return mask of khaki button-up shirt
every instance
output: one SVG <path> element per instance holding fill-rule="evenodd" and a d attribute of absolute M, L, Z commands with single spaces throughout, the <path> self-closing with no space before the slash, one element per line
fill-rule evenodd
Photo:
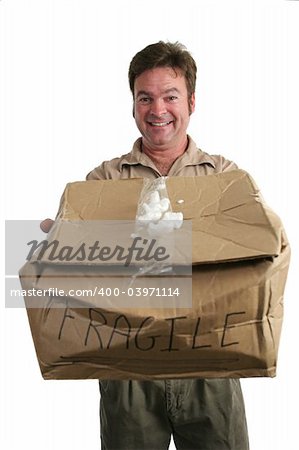
<path fill-rule="evenodd" d="M 148 178 L 152 179 L 162 176 L 150 158 L 141 151 L 141 137 L 134 144 L 131 152 L 109 161 L 105 161 L 89 173 L 86 178 L 90 180 L 142 178 Z M 210 155 L 197 148 L 195 143 L 188 135 L 188 146 L 185 152 L 178 158 L 174 162 L 169 171 L 167 176 L 184 176 L 188 177 L 197 176 L 208 175 L 236 169 L 238 167 L 232 162 L 219 155 Z"/>

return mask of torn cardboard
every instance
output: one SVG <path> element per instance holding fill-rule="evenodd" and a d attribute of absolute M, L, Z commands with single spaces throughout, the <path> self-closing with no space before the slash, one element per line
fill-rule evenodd
<path fill-rule="evenodd" d="M 104 288 L 112 288 L 112 279 L 106 274 L 100 261 L 86 264 L 78 261 L 54 263 L 46 251 L 41 260 L 27 262 L 20 272 L 22 287 L 27 292 L 33 288 L 49 292 L 38 300 L 43 307 L 33 308 L 32 297 L 24 297 L 39 363 L 44 379 L 73 379 L 86 378 L 113 379 L 141 379 L 275 376 L 283 312 L 283 296 L 290 256 L 290 250 L 280 220 L 264 203 L 252 178 L 245 171 L 238 170 L 221 174 L 194 178 L 176 177 L 166 179 L 167 190 L 173 211 L 183 212 L 184 221 L 192 221 L 192 308 L 182 308 L 171 298 L 167 307 L 141 307 L 127 308 L 116 307 L 108 297 L 105 307 L 98 307 L 96 296 L 87 299 L 82 296 L 61 299 L 50 290 L 58 286 L 65 289 L 77 286 L 93 289 L 98 276 Z M 62 199 L 57 223 L 51 232 L 50 238 L 67 243 L 68 230 L 73 221 L 112 220 L 124 221 L 135 220 L 143 179 L 113 181 L 109 180 L 72 183 L 67 186 Z M 75 229 L 71 234 L 72 245 L 83 237 Z M 151 277 L 145 281 L 150 287 Z"/>

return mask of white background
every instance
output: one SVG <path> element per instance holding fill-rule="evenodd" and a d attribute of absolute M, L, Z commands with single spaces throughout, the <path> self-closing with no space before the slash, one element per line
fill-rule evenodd
<path fill-rule="evenodd" d="M 235 1 L 209 0 L 160 1 L 126 0 L 1 0 L 0 5 L 1 57 L 1 174 L 2 192 L 1 211 L 6 219 L 38 219 L 54 217 L 63 188 L 67 182 L 84 179 L 87 172 L 104 160 L 128 152 L 138 133 L 131 114 L 132 102 L 127 81 L 127 69 L 132 56 L 147 44 L 161 40 L 182 41 L 192 53 L 198 64 L 197 110 L 191 119 L 189 132 L 202 149 L 210 153 L 221 153 L 252 174 L 262 191 L 267 202 L 282 218 L 292 245 L 292 263 L 285 296 L 285 316 L 279 356 L 278 374 L 275 379 L 242 379 L 252 450 L 294 450 L 298 448 L 297 412 L 299 403 L 297 373 L 298 302 L 296 287 L 299 254 L 298 249 L 296 219 L 298 204 L 297 168 L 299 91 L 298 86 L 299 1 L 239 0 Z M 98 409 L 99 396 L 97 381 L 43 381 L 39 372 L 25 310 L 7 309 L 1 306 L 1 375 L 2 382 L 1 406 L 5 407 L 1 421 L 0 448 L 11 450 L 23 448 L 50 450 L 100 449 Z"/>

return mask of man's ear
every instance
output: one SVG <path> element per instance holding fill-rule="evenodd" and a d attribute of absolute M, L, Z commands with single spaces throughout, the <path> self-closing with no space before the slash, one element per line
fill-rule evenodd
<path fill-rule="evenodd" d="M 135 103 L 133 100 L 133 104 L 132 113 L 134 120 L 135 118 Z"/>
<path fill-rule="evenodd" d="M 195 93 L 192 93 L 190 98 L 189 99 L 189 114 L 191 115 L 195 110 Z"/>

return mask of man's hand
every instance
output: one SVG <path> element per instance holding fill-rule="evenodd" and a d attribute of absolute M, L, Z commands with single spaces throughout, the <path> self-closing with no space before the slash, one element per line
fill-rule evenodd
<path fill-rule="evenodd" d="M 40 223 L 40 227 L 43 232 L 48 233 L 52 227 L 54 223 L 54 220 L 53 220 L 49 218 L 48 218 L 44 220 Z"/>

